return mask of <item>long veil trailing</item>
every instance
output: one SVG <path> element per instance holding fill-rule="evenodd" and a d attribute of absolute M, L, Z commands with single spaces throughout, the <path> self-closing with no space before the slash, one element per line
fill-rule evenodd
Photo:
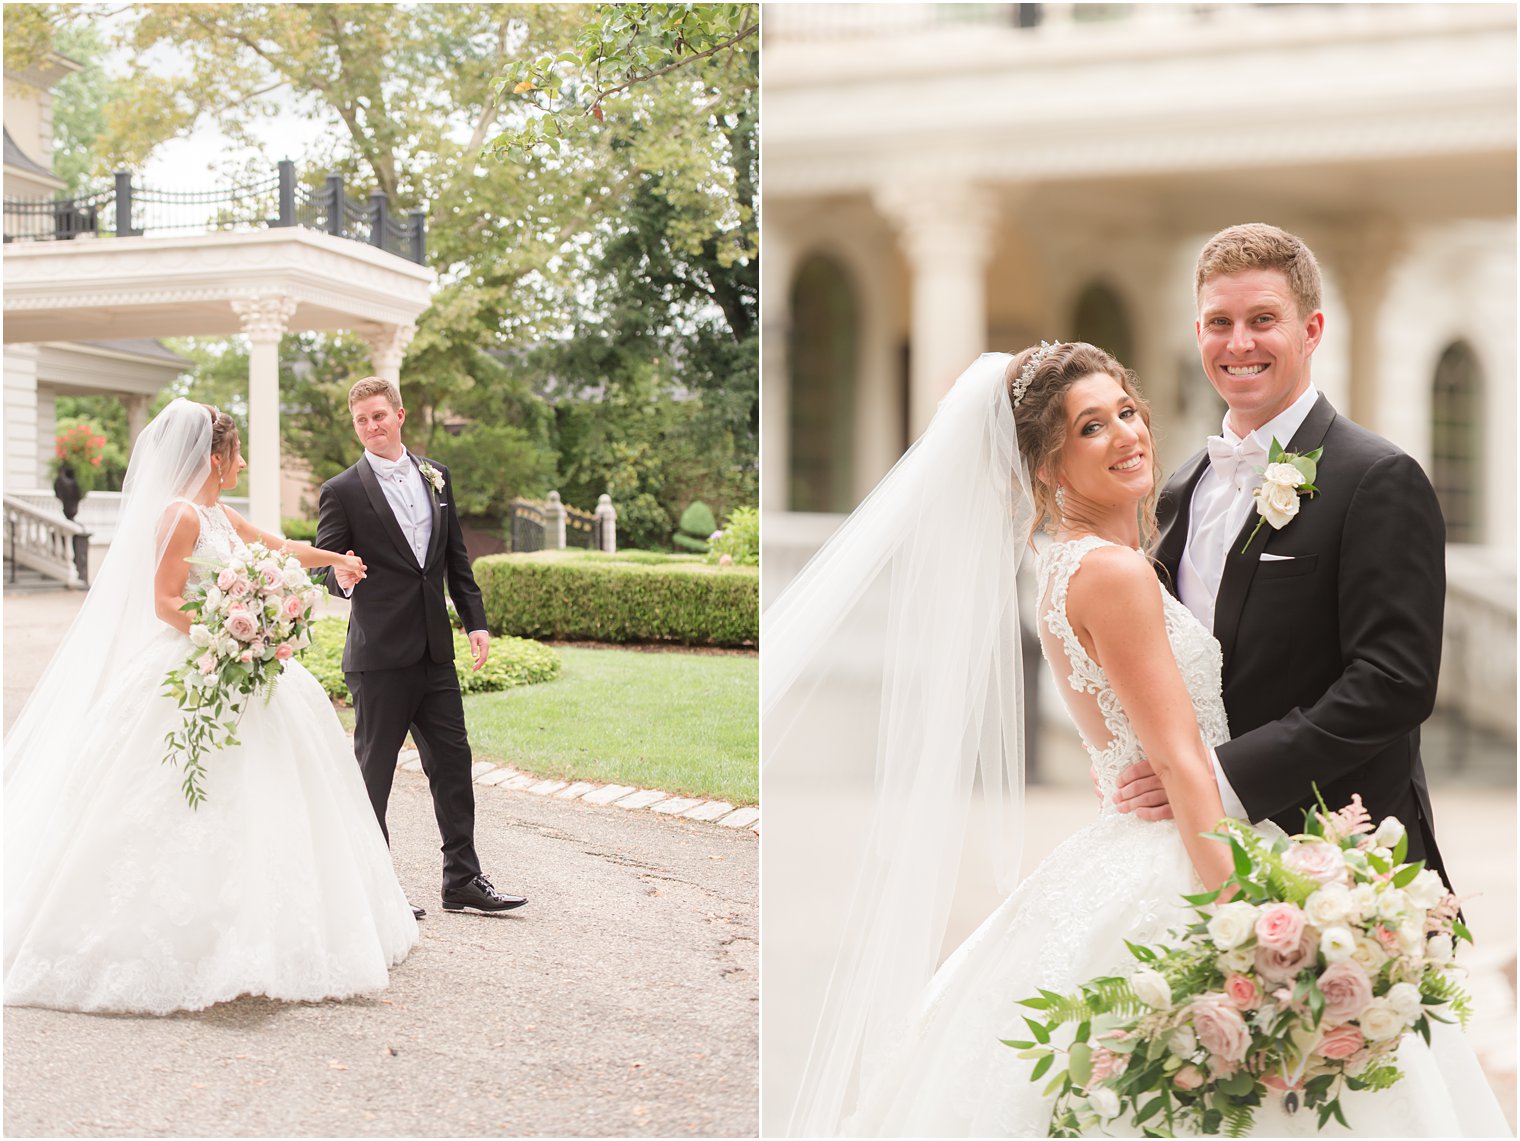
<path fill-rule="evenodd" d="M 944 937 L 976 790 L 991 822 L 988 858 L 1000 889 L 1010 890 L 1018 878 L 1023 798 L 1023 687 L 1016 579 L 1033 515 L 1005 382 L 1008 354 L 984 354 L 959 377 L 920 438 L 763 615 L 762 746 L 765 785 L 830 789 L 864 786 L 862 840 L 811 851 L 806 874 L 821 886 L 854 884 L 842 916 L 819 917 L 831 936 L 812 961 L 766 962 L 767 982 L 807 1005 L 813 1029 L 786 1133 L 797 1135 L 837 1135 L 848 1118 L 862 1068 L 898 1037 L 935 968 Z M 821 992 L 805 975 L 828 977 Z"/>
<path fill-rule="evenodd" d="M 173 499 L 194 494 L 210 473 L 212 419 L 205 406 L 179 398 L 168 405 L 138 436 L 125 478 L 117 531 L 82 606 L 4 741 L 4 774 L 8 915 L 21 910 L 11 896 L 14 884 L 47 884 L 47 868 L 38 868 L 36 877 L 21 873 L 37 846 L 27 843 L 27 836 L 58 835 L 70 825 L 72 777 L 81 760 L 79 744 L 94 727 L 90 715 L 104 691 L 147 644 L 171 631 L 155 614 L 154 578 L 168 538 L 159 524 Z"/>

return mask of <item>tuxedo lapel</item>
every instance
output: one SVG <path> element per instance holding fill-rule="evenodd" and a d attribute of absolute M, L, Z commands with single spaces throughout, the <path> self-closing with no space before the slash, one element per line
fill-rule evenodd
<path fill-rule="evenodd" d="M 430 565 L 443 548 L 443 504 L 441 500 L 441 493 L 434 489 L 432 482 L 423 475 L 423 480 L 428 492 L 432 518 L 432 526 L 428 550 L 424 565 Z"/>
<path fill-rule="evenodd" d="M 1261 561 L 1261 555 L 1276 532 L 1266 523 L 1247 548 L 1247 543 L 1261 518 L 1253 507 L 1227 553 L 1215 606 L 1214 634 L 1220 643 L 1226 664 L 1232 660 L 1240 619 L 1250 587 Z M 1319 447 L 1337 413 L 1322 394 L 1284 449 L 1302 455 Z M 1289 523 L 1289 527 L 1301 524 L 1303 512 L 1311 510 L 1312 499 L 1301 499 L 1300 516 Z"/>
<path fill-rule="evenodd" d="M 415 553 L 407 541 L 393 510 L 382 489 L 370 463 L 361 457 L 354 467 L 384 531 L 409 562 L 415 564 Z"/>
<path fill-rule="evenodd" d="M 1176 495 L 1176 507 L 1169 514 L 1168 521 L 1161 527 L 1155 553 L 1157 561 L 1167 570 L 1166 588 L 1174 595 L 1178 595 L 1180 567 L 1185 550 L 1190 521 L 1191 504 L 1195 488 L 1207 467 L 1207 451 L 1195 456 L 1180 468 L 1169 484 L 1167 495 Z"/>

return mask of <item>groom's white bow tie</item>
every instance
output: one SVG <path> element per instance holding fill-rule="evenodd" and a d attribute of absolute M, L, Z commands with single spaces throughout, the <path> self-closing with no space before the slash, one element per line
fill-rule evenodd
<path fill-rule="evenodd" d="M 401 458 L 393 461 L 377 456 L 373 456 L 373 463 L 377 476 L 383 479 L 394 479 L 403 477 L 408 475 L 411 469 L 410 457 L 404 454 Z"/>
<path fill-rule="evenodd" d="M 1263 466 L 1266 460 L 1266 451 L 1252 435 L 1234 443 L 1229 442 L 1222 436 L 1210 436 L 1207 440 L 1207 449 L 1210 465 L 1225 482 L 1238 485 L 1242 479 L 1251 479 L 1260 473 L 1256 470 Z"/>

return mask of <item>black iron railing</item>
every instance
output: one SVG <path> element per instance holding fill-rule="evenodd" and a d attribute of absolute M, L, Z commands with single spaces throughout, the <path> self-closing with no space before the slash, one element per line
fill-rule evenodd
<path fill-rule="evenodd" d="M 387 196 L 377 188 L 363 201 L 349 196 L 341 175 L 329 175 L 320 189 L 297 183 L 293 161 L 282 160 L 273 179 L 200 191 L 177 191 L 134 186 L 129 172 L 117 172 L 112 189 L 69 198 L 33 199 L 3 199 L 4 242 L 72 240 L 82 235 L 125 237 L 167 232 L 206 232 L 301 226 L 372 245 L 419 264 L 426 261 L 426 211 L 409 210 L 400 221 L 393 217 Z"/>

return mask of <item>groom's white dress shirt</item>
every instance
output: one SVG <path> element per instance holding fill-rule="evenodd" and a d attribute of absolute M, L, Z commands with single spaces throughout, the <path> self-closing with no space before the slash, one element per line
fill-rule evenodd
<path fill-rule="evenodd" d="M 1291 406 L 1243 438 L 1235 435 L 1226 413 L 1221 435 L 1208 437 L 1209 464 L 1195 485 L 1191 501 L 1187 542 L 1179 565 L 1178 590 L 1182 602 L 1212 632 L 1216 600 L 1230 546 L 1236 540 L 1250 512 L 1255 489 L 1260 486 L 1271 443 L 1274 438 L 1286 448 L 1319 398 L 1312 384 Z M 1212 748 L 1210 753 L 1226 814 L 1241 819 L 1248 819 L 1247 811 L 1227 780 Z"/>
<path fill-rule="evenodd" d="M 424 479 L 417 464 L 405 449 L 401 457 L 394 461 L 377 456 L 367 450 L 363 454 L 371 467 L 419 565 L 424 566 L 432 531 L 432 509 Z"/>

